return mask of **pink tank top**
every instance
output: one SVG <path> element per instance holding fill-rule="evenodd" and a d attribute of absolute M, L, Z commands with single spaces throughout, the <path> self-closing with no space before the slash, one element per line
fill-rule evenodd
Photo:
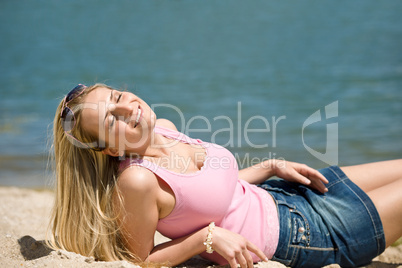
<path fill-rule="evenodd" d="M 174 239 L 187 235 L 204 227 L 213 221 L 218 226 L 239 234 L 246 238 L 264 251 L 268 258 L 272 258 L 277 246 L 279 235 L 279 224 L 276 206 L 273 200 L 266 191 L 245 181 L 238 179 L 238 168 L 235 157 L 225 148 L 215 144 L 204 142 L 198 139 L 193 139 L 179 132 L 156 126 L 155 133 L 185 143 L 199 145 L 205 148 L 206 154 L 204 164 L 200 170 L 194 173 L 184 174 L 171 171 L 146 160 L 140 159 L 127 159 L 121 162 L 120 171 L 133 165 L 141 166 L 150 170 L 169 185 L 175 196 L 176 203 L 172 212 L 164 218 L 159 220 L 157 230 L 165 236 Z M 204 252 L 200 256 L 223 265 L 228 262 L 215 252 L 211 254 Z M 259 261 L 258 257 L 252 253 L 254 261 Z"/>

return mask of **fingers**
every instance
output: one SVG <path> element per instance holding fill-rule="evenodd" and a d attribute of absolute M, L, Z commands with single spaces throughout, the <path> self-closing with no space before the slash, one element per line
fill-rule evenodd
<path fill-rule="evenodd" d="M 286 180 L 299 183 L 305 185 L 307 185 L 312 188 L 317 190 L 322 193 L 328 192 L 328 188 L 324 185 L 330 182 L 318 171 L 304 164 L 296 163 L 295 162 L 281 161 L 276 164 L 276 175 Z"/>
<path fill-rule="evenodd" d="M 248 250 L 252 252 L 256 255 L 263 261 L 268 261 L 268 259 L 266 255 L 264 254 L 262 250 L 261 250 L 256 246 L 250 242 L 248 244 Z"/>
<path fill-rule="evenodd" d="M 298 167 L 298 174 L 294 176 L 299 180 L 299 182 L 303 184 L 308 185 L 312 188 L 316 189 L 322 193 L 324 193 L 328 192 L 328 190 L 324 184 L 324 183 L 328 183 L 328 180 L 319 172 L 318 171 L 311 168 L 306 165 L 302 164 L 301 163 Z"/>
<path fill-rule="evenodd" d="M 304 177 L 302 180 L 307 180 L 310 182 L 308 183 L 302 183 L 308 186 L 321 192 L 321 193 L 325 193 L 329 191 L 322 181 L 309 177 L 308 179 Z"/>
<path fill-rule="evenodd" d="M 229 264 L 231 268 L 235 268 L 239 267 L 237 265 L 239 264 L 241 268 L 244 268 L 253 267 L 253 261 L 251 256 L 247 249 L 245 249 L 245 250 L 237 252 L 233 258 L 227 259 Z"/>
<path fill-rule="evenodd" d="M 323 193 L 328 192 L 328 190 L 325 184 L 329 183 L 327 179 L 319 172 L 315 170 L 312 171 L 314 171 L 313 173 L 309 173 L 308 178 L 312 181 L 313 187 L 314 187 L 318 190 Z"/>
<path fill-rule="evenodd" d="M 318 181 L 312 181 L 312 183 L 311 187 L 315 188 L 316 189 L 322 193 L 324 193 L 328 192 L 328 188 L 322 183 L 324 182 Z"/>
<path fill-rule="evenodd" d="M 295 169 L 292 176 L 296 179 L 297 183 L 298 182 L 305 185 L 309 185 L 311 184 L 311 180 L 307 177 L 309 176 L 303 175 L 301 171 L 296 171 Z"/>
<path fill-rule="evenodd" d="M 228 262 L 231 268 L 237 268 L 237 263 L 235 258 L 231 258 L 233 259 L 229 259 Z"/>
<path fill-rule="evenodd" d="M 300 171 L 304 173 L 302 174 L 309 178 L 313 178 L 318 180 L 326 184 L 330 182 L 318 171 L 314 169 L 307 166 L 305 166 L 305 168 Z"/>
<path fill-rule="evenodd" d="M 227 260 L 229 262 L 230 268 L 237 268 L 237 263 L 235 258 Z"/>
<path fill-rule="evenodd" d="M 237 253 L 236 258 L 238 263 L 242 268 L 253 267 L 253 261 L 251 256 L 247 249 L 246 249 L 241 252 Z"/>
<path fill-rule="evenodd" d="M 264 253 L 256 246 L 250 242 L 248 241 L 246 246 L 242 248 L 242 249 L 235 253 L 235 256 L 229 259 L 228 260 L 229 264 L 231 268 L 237 268 L 237 265 L 240 265 L 241 268 L 248 268 L 253 267 L 253 260 L 252 255 L 249 253 L 252 252 L 258 256 L 262 261 L 268 261 L 268 259 Z"/>

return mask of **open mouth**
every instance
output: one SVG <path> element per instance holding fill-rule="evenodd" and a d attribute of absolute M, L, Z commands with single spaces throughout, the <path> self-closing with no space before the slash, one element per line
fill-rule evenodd
<path fill-rule="evenodd" d="M 142 118 L 142 112 L 143 112 L 140 107 L 138 107 L 137 114 L 135 122 L 134 128 L 137 127 Z"/>

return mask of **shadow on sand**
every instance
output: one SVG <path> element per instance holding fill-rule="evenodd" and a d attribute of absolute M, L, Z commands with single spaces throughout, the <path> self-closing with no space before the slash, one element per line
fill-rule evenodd
<path fill-rule="evenodd" d="M 41 258 L 49 255 L 53 250 L 49 248 L 46 244 L 44 240 L 38 241 L 32 237 L 28 235 L 18 238 L 18 242 L 20 247 L 20 251 L 25 260 L 30 261 L 28 260 L 33 260 Z M 194 268 L 209 267 L 229 267 L 227 266 L 214 266 L 213 263 L 204 260 L 197 256 L 176 267 L 190 267 Z M 363 268 L 394 268 L 401 267 L 402 263 L 396 264 L 386 263 L 378 261 L 374 261 Z"/>
<path fill-rule="evenodd" d="M 31 260 L 38 259 L 45 256 L 49 255 L 53 250 L 48 247 L 47 246 L 45 242 L 46 241 L 38 241 L 36 240 L 32 237 L 28 235 L 21 237 L 18 241 L 20 247 L 20 251 L 25 260 Z"/>

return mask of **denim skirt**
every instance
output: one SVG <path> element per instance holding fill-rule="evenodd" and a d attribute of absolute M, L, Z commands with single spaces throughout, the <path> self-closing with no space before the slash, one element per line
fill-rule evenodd
<path fill-rule="evenodd" d="M 385 251 L 385 238 L 380 217 L 373 203 L 367 195 L 343 173 L 339 167 L 334 166 L 319 170 L 330 182 L 326 185 L 329 191 L 324 195 L 306 186 L 279 179 L 269 180 L 258 186 L 268 191 L 275 200 L 278 211 L 280 228 L 279 241 L 276 251 L 272 260 L 280 262 L 287 266 L 296 267 L 321 267 L 329 264 L 336 263 L 343 267 L 353 267 L 360 266 L 370 263 L 373 258 Z"/>

